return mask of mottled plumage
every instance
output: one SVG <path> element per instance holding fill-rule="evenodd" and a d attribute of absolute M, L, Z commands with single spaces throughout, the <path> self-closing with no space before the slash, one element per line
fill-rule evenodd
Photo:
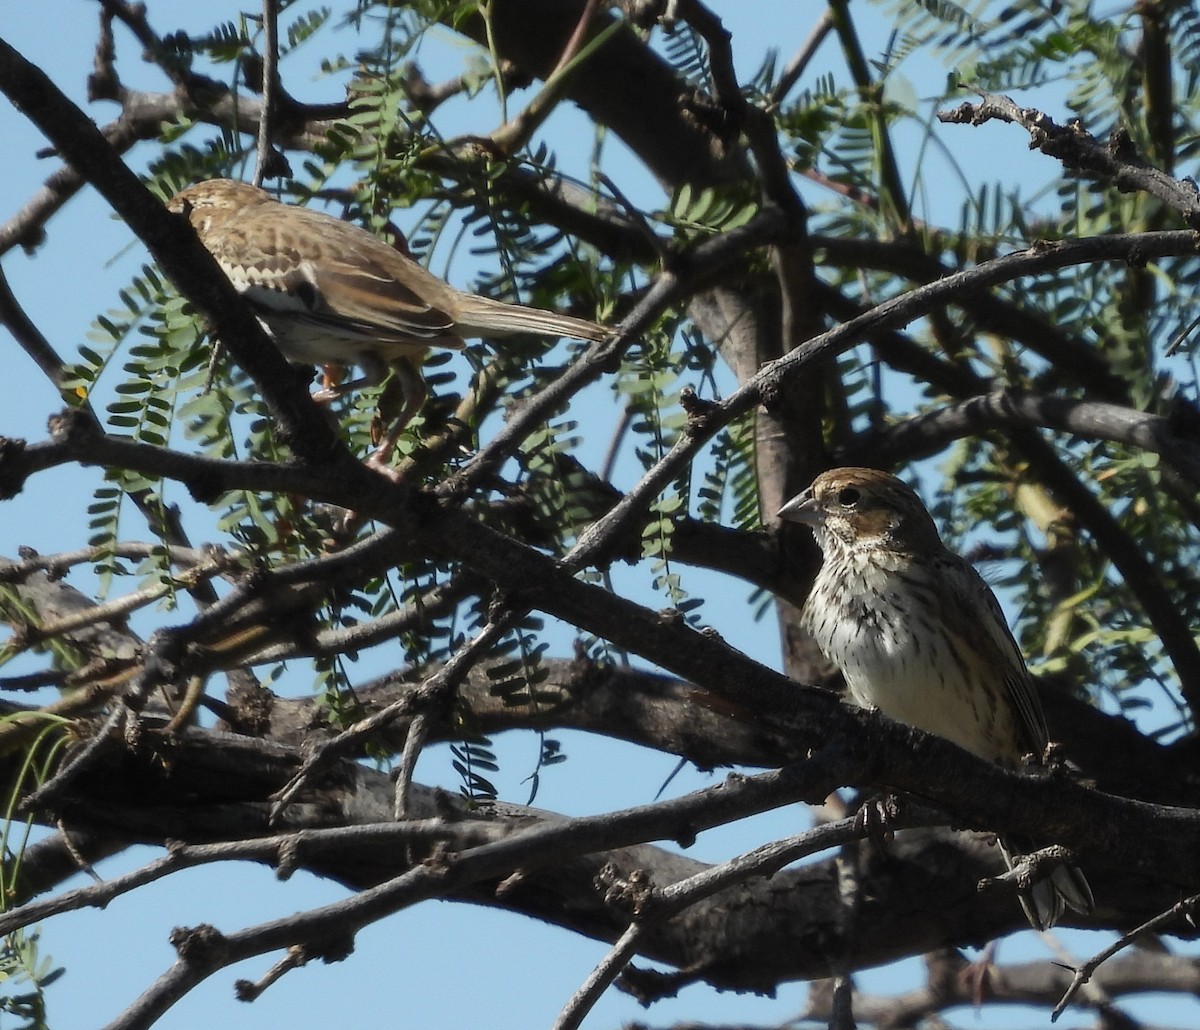
<path fill-rule="evenodd" d="M 927 510 L 912 489 L 888 473 L 862 468 L 828 470 L 782 508 L 779 516 L 812 526 L 824 560 L 801 616 L 803 625 L 829 660 L 841 670 L 852 698 L 863 707 L 877 708 L 892 718 L 943 737 L 981 757 L 1014 768 L 1026 753 L 1041 757 L 1049 740 L 1037 692 L 995 596 L 971 565 L 945 547 Z M 1091 892 L 1078 870 L 1060 868 L 1022 901 L 1034 927 L 1053 926 L 1066 904 L 1083 913 L 1092 910 Z"/>
<path fill-rule="evenodd" d="M 363 386 L 379 384 L 391 367 L 401 379 L 406 403 L 393 437 L 424 400 L 425 388 L 418 370 L 428 347 L 461 348 L 465 338 L 502 336 L 520 332 L 592 340 L 602 340 L 610 330 L 586 320 L 472 295 L 453 288 L 400 251 L 361 228 L 319 211 L 280 203 L 267 192 L 250 184 L 219 178 L 195 184 L 177 193 L 166 206 L 185 215 L 235 286 L 250 303 L 283 354 L 293 362 L 362 367 L 363 378 L 318 393 L 318 400 L 329 400 Z"/>

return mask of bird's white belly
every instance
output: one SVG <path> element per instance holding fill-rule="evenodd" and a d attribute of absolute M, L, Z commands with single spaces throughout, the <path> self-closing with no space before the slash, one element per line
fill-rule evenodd
<path fill-rule="evenodd" d="M 383 349 L 381 342 L 358 329 L 348 322 L 341 326 L 331 319 L 319 320 L 313 317 L 310 307 L 295 295 L 269 286 L 251 283 L 240 287 L 240 292 L 251 304 L 261 324 L 287 359 L 295 363 L 318 365 L 337 363 L 345 365 L 364 365 L 375 351 Z"/>
<path fill-rule="evenodd" d="M 855 618 L 827 618 L 809 626 L 821 650 L 842 670 L 851 698 L 862 707 L 876 708 L 893 719 L 943 737 L 980 756 L 995 761 L 1010 761 L 1014 732 L 1009 711 L 998 703 L 1003 691 L 1000 671 L 993 682 L 980 682 L 981 669 L 964 658 L 962 642 L 951 642 L 936 611 L 916 614 L 898 605 L 880 603 Z M 897 593 L 886 580 L 880 593 L 895 599 Z"/>

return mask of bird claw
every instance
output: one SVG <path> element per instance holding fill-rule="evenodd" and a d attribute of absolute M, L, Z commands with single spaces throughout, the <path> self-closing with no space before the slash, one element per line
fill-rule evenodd
<path fill-rule="evenodd" d="M 1041 764 L 1050 776 L 1061 776 L 1069 772 L 1069 764 L 1062 745 L 1054 741 L 1048 741 L 1041 757 Z"/>
<path fill-rule="evenodd" d="M 385 442 L 368 457 L 365 462 L 366 466 L 378 472 L 396 484 L 403 484 L 405 477 L 403 471 L 390 465 L 389 461 L 395 445 L 390 442 Z"/>
<path fill-rule="evenodd" d="M 893 821 L 898 818 L 901 812 L 901 802 L 895 794 L 887 793 L 865 800 L 855 815 L 855 829 L 864 835 L 880 848 L 894 841 Z"/>
<path fill-rule="evenodd" d="M 365 520 L 361 513 L 348 509 L 344 509 L 332 527 L 330 544 L 338 546 L 347 542 L 354 536 Z M 401 485 L 404 481 L 404 472 L 387 464 L 391 451 L 391 446 L 378 448 L 363 464 L 379 473 L 394 483 Z"/>

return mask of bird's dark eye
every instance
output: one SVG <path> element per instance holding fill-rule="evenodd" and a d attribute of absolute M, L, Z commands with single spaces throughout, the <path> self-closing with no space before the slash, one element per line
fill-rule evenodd
<path fill-rule="evenodd" d="M 860 492 L 857 488 L 851 487 L 844 487 L 838 492 L 837 497 L 838 503 L 844 507 L 849 508 L 854 506 L 860 498 Z"/>

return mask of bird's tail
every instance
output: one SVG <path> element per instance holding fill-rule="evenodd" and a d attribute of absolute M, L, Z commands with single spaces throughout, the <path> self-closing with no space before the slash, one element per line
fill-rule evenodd
<path fill-rule="evenodd" d="M 460 295 L 457 314 L 458 334 L 465 337 L 503 335 L 523 332 L 591 341 L 600 341 L 612 335 L 613 330 L 591 321 L 540 309 L 465 294 Z"/>
<path fill-rule="evenodd" d="M 1036 930 L 1048 930 L 1057 923 L 1067 908 L 1084 915 L 1090 914 L 1095 906 L 1091 888 L 1081 870 L 1072 865 L 1058 865 L 1050 875 L 1034 883 L 1027 891 L 1018 894 L 1021 905 L 1030 924 Z M 1010 870 L 1014 867 L 1016 857 L 1033 849 L 1033 845 L 1021 838 L 1006 837 L 999 840 L 999 846 L 1006 865 Z"/>

